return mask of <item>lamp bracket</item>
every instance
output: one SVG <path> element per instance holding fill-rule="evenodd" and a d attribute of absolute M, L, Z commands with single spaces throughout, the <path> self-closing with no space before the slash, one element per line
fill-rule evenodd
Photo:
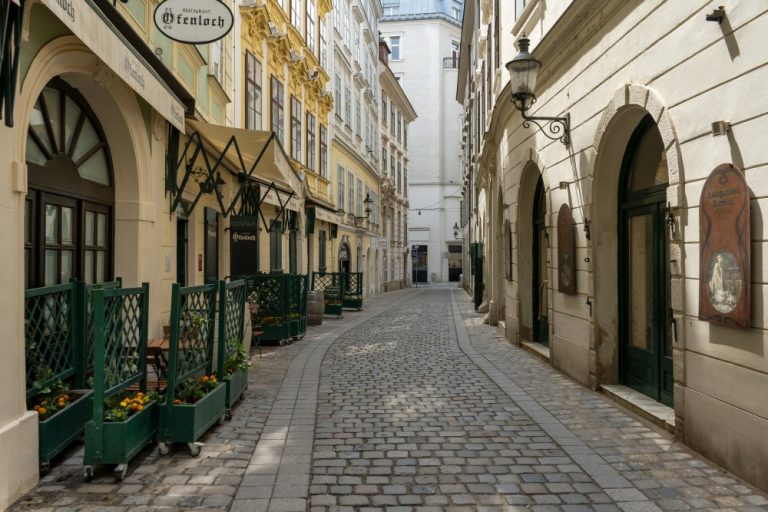
<path fill-rule="evenodd" d="M 570 141 L 570 113 L 566 113 L 564 117 L 548 117 L 530 116 L 526 115 L 525 111 L 521 111 L 524 121 L 523 126 L 528 129 L 531 123 L 535 124 L 542 132 L 545 136 L 551 140 L 558 140 L 567 146 Z"/>

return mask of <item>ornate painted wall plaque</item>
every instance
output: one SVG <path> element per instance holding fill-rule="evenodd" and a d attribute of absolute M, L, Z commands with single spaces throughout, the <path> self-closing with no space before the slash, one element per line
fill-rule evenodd
<path fill-rule="evenodd" d="M 575 244 L 574 225 L 571 209 L 567 204 L 563 204 L 559 211 L 557 223 L 558 249 L 558 288 L 561 293 L 572 295 L 576 294 Z"/>
<path fill-rule="evenodd" d="M 751 307 L 750 280 L 750 195 L 742 172 L 732 164 L 722 164 L 713 171 L 705 182 L 700 201 L 700 269 L 699 318 L 708 322 L 728 327 L 746 329 L 750 327 Z"/>

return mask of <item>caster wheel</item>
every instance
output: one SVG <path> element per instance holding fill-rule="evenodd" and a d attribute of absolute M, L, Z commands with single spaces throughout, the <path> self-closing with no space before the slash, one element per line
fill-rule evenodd
<path fill-rule="evenodd" d="M 165 442 L 160 442 L 158 443 L 158 447 L 159 453 L 161 456 L 165 456 L 169 454 L 170 452 L 170 446 Z"/>
<path fill-rule="evenodd" d="M 44 462 L 40 464 L 40 466 L 39 471 L 41 476 L 43 476 L 47 475 L 50 471 L 50 463 L 48 462 Z"/>
<path fill-rule="evenodd" d="M 300 338 L 295 336 L 292 339 L 292 341 L 296 341 L 300 340 Z"/>
<path fill-rule="evenodd" d="M 188 443 L 189 450 L 190 454 L 192 457 L 196 457 L 200 455 L 201 451 L 201 444 L 197 443 Z"/>
<path fill-rule="evenodd" d="M 93 478 L 94 474 L 93 466 L 87 464 L 84 468 L 84 480 L 87 482 L 91 482 Z"/>
<path fill-rule="evenodd" d="M 232 415 L 231 411 L 227 411 L 225 414 L 224 418 L 226 421 L 230 421 L 232 419 Z M 224 423 L 221 421 L 220 419 L 220 423 Z"/>
<path fill-rule="evenodd" d="M 279 346 L 281 347 L 285 346 L 285 342 L 284 340 L 280 340 L 279 342 Z"/>
<path fill-rule="evenodd" d="M 225 415 L 221 417 L 217 420 L 217 424 L 219 425 L 223 425 L 229 418 L 229 413 L 225 413 Z"/>
<path fill-rule="evenodd" d="M 128 465 L 126 464 L 120 464 L 115 467 L 114 472 L 116 477 L 119 481 L 123 481 L 127 473 Z"/>

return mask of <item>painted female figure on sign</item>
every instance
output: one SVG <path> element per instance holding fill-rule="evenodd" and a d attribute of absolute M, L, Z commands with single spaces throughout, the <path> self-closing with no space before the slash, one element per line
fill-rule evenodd
<path fill-rule="evenodd" d="M 741 272 L 738 264 L 733 254 L 726 250 L 721 250 L 714 254 L 710 261 L 707 280 L 709 295 L 709 301 L 716 310 L 721 313 L 729 313 L 735 309 L 741 296 L 742 286 Z"/>

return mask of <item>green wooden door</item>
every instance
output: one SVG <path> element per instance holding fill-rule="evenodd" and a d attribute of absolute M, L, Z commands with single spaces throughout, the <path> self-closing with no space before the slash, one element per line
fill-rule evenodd
<path fill-rule="evenodd" d="M 532 282 L 533 342 L 549 345 L 548 304 L 548 281 L 546 276 L 547 266 L 548 241 L 546 227 L 546 198 L 542 179 L 540 178 L 536 190 L 534 204 L 533 229 L 533 271 Z"/>

